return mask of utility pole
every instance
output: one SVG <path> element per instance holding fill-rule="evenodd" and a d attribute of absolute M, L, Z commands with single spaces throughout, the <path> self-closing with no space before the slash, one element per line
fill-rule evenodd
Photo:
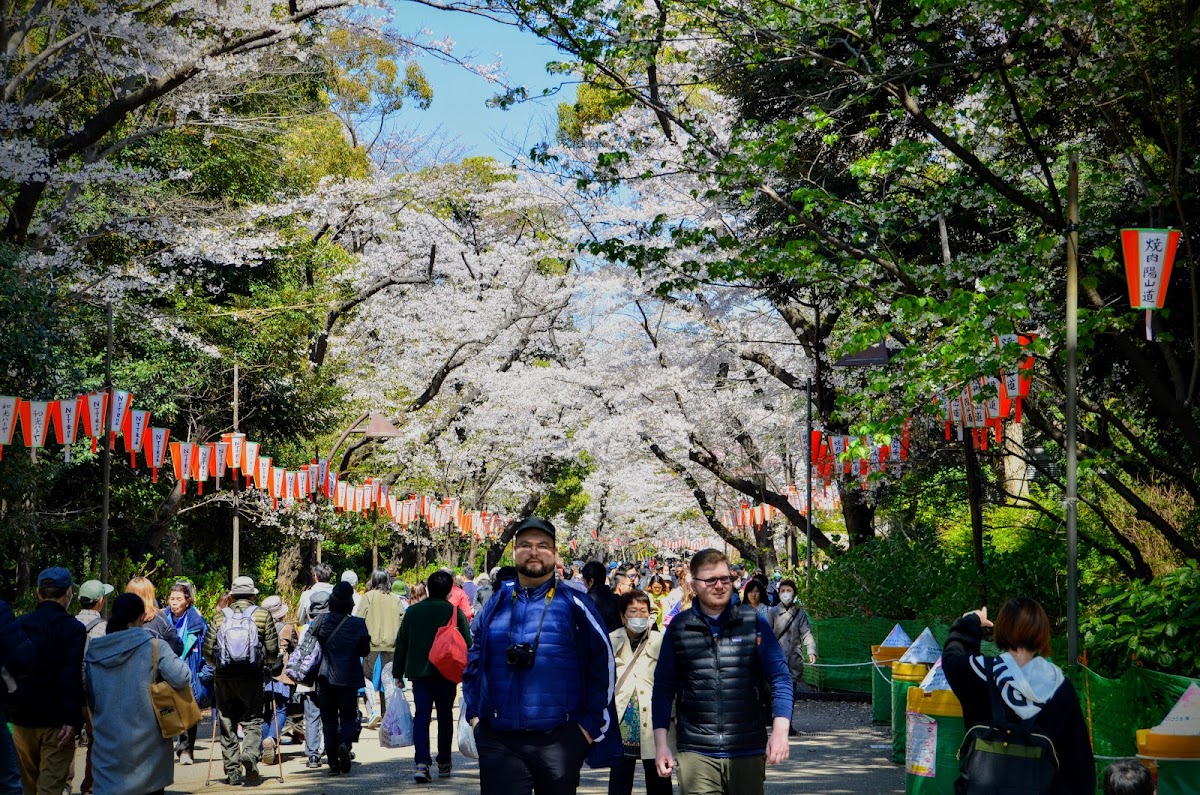
<path fill-rule="evenodd" d="M 107 583 L 109 578 L 109 551 L 108 547 L 111 480 L 111 453 L 110 448 L 113 410 L 112 403 L 113 388 L 112 377 L 112 365 L 114 338 L 113 308 L 111 301 L 106 303 L 106 344 L 105 367 L 105 388 L 107 397 L 105 401 L 105 412 L 103 424 L 104 435 L 100 445 L 102 473 L 101 553 L 101 581 Z M 105 600 L 107 613 L 109 600 Z"/>
<path fill-rule="evenodd" d="M 1079 241 L 1078 224 L 1079 218 L 1078 195 L 1078 153 L 1072 152 L 1069 157 L 1068 172 L 1068 225 L 1066 231 L 1066 406 L 1065 426 L 1066 448 L 1066 503 L 1068 588 L 1067 599 L 1068 645 L 1068 665 L 1077 664 L 1079 653 L 1077 602 L 1078 598 L 1077 545 L 1077 483 L 1076 422 L 1078 318 L 1078 251 Z"/>
<path fill-rule="evenodd" d="M 236 475 L 232 476 L 233 489 L 232 544 L 232 580 L 240 576 L 240 528 L 239 505 L 239 478 Z M 233 431 L 235 435 L 239 432 L 239 367 L 235 357 L 233 372 Z M 234 436 L 235 442 L 239 437 Z"/>

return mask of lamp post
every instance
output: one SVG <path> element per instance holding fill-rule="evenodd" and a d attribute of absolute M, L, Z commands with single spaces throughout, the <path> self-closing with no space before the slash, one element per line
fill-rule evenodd
<path fill-rule="evenodd" d="M 348 437 L 352 434 L 362 434 L 365 440 L 377 440 L 400 437 L 404 433 L 398 429 L 381 413 L 377 411 L 369 411 L 362 414 L 344 430 L 332 447 L 327 460 L 332 465 L 334 457 Z M 373 567 L 377 565 L 378 552 L 375 525 L 373 525 L 372 552 Z M 316 549 L 317 562 L 321 562 L 321 540 L 318 539 Z M 365 427 L 360 427 L 365 422 Z"/>

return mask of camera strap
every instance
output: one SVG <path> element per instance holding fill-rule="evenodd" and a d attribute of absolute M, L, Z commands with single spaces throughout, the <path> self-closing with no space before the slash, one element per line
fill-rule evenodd
<path fill-rule="evenodd" d="M 557 579 L 548 591 L 544 599 L 544 605 L 542 614 L 540 618 L 536 634 L 532 644 L 532 647 L 535 653 L 540 643 L 540 637 L 548 609 L 554 597 L 557 586 Z M 513 646 L 513 633 L 515 626 L 515 621 L 510 621 L 510 628 L 508 642 L 509 647 Z M 512 594 L 512 604 L 515 620 L 515 609 L 517 598 L 517 590 L 515 587 Z"/>

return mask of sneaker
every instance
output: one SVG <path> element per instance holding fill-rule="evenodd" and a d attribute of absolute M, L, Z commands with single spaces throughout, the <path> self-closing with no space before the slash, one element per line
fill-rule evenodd
<path fill-rule="evenodd" d="M 228 784 L 231 786 L 242 786 L 244 781 L 243 777 L 240 771 L 230 771 L 227 776 Z"/>
<path fill-rule="evenodd" d="M 275 738 L 265 738 L 263 742 L 262 759 L 263 763 L 269 766 L 276 764 L 277 744 Z"/>
<path fill-rule="evenodd" d="M 452 772 L 452 764 L 448 763 L 444 764 L 438 762 L 438 778 L 447 778 L 451 776 Z"/>
<path fill-rule="evenodd" d="M 340 769 L 343 774 L 347 774 L 351 771 L 352 755 L 348 746 L 344 745 L 339 745 L 337 752 L 337 759 Z"/>
<path fill-rule="evenodd" d="M 306 767 L 309 769 L 319 769 L 321 765 L 320 759 L 320 755 L 310 755 L 306 763 Z"/>
<path fill-rule="evenodd" d="M 185 751 L 180 753 L 179 762 L 182 765 L 191 765 L 195 763 L 192 756 L 189 752 Z"/>
<path fill-rule="evenodd" d="M 426 764 L 415 764 L 413 778 L 416 783 L 427 783 L 431 782 L 430 766 Z"/>
<path fill-rule="evenodd" d="M 368 723 L 367 724 L 366 728 L 371 729 L 376 729 L 380 725 L 382 718 L 379 712 L 373 712 Z"/>

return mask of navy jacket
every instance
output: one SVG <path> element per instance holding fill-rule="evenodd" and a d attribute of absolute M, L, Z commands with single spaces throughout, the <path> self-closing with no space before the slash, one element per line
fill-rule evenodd
<path fill-rule="evenodd" d="M 536 588 L 527 590 L 515 582 L 505 582 L 483 609 L 463 680 L 464 708 L 468 720 L 478 717 L 494 730 L 547 732 L 571 722 L 578 723 L 598 744 L 614 728 L 611 707 L 615 694 L 615 664 L 607 629 L 589 597 L 552 579 Z M 512 644 L 534 644 L 537 637 L 533 666 L 519 669 L 506 663 L 506 651 Z"/>
<path fill-rule="evenodd" d="M 0 599 L 0 668 L 5 669 L 14 680 L 24 676 L 31 670 L 35 660 L 35 648 L 14 615 L 10 607 L 4 600 Z M 0 679 L 0 704 L 4 703 L 7 693 L 7 685 Z"/>
<path fill-rule="evenodd" d="M 82 668 L 86 637 L 86 629 L 57 602 L 45 599 L 31 612 L 17 620 L 35 647 L 35 664 L 28 676 L 20 680 L 16 692 L 9 698 L 9 714 L 12 724 L 27 727 L 44 728 L 68 725 L 80 728 L 83 722 L 82 713 L 84 702 Z"/>
<path fill-rule="evenodd" d="M 318 678 L 319 684 L 357 689 L 364 687 L 365 683 L 361 659 L 370 653 L 371 638 L 364 619 L 332 612 L 320 617 L 313 629 L 322 652 Z M 345 623 L 338 629 L 339 623 Z"/>

